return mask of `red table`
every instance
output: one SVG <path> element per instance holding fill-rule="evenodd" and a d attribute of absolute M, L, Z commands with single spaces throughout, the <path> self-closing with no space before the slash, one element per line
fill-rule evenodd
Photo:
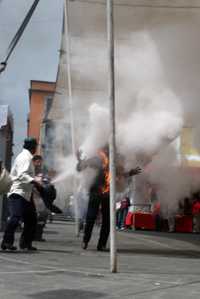
<path fill-rule="evenodd" d="M 133 212 L 128 212 L 125 220 L 125 225 L 128 227 L 132 226 L 133 220 Z"/>
<path fill-rule="evenodd" d="M 190 233 L 193 232 L 193 217 L 191 216 L 186 215 L 184 216 L 178 216 L 180 215 L 176 216 L 176 232 L 183 232 L 188 233 L 186 232 Z"/>
<path fill-rule="evenodd" d="M 130 225 L 136 229 L 154 230 L 155 230 L 155 221 L 153 215 L 151 214 L 153 213 L 132 212 L 134 213 L 130 212 L 127 214 L 126 221 L 126 225 L 129 226 L 131 226 Z"/>

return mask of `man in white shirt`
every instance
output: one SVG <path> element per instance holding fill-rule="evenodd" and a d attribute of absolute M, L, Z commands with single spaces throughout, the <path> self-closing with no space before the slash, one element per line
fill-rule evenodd
<path fill-rule="evenodd" d="M 21 219 L 24 221 L 24 225 L 20 240 L 20 249 L 35 250 L 37 249 L 31 245 L 34 238 L 35 231 L 37 222 L 37 218 L 35 208 L 32 199 L 32 191 L 34 185 L 38 186 L 39 183 L 35 180 L 35 174 L 32 159 L 36 151 L 37 147 L 37 141 L 34 137 L 29 137 L 24 140 L 24 144 L 22 152 L 17 156 L 14 162 L 11 172 L 12 184 L 8 197 L 9 217 L 5 230 L 1 246 L 2 250 L 15 250 L 18 248 L 14 246 L 14 235 L 17 228 Z"/>

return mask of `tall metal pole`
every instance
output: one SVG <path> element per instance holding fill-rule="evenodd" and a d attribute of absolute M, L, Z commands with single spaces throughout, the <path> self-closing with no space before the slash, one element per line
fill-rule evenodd
<path fill-rule="evenodd" d="M 64 3 L 64 13 L 65 31 L 66 51 L 67 62 L 67 66 L 68 94 L 69 100 L 70 118 L 71 132 L 72 150 L 72 154 L 75 155 L 76 154 L 75 135 L 74 115 L 73 110 L 73 104 L 72 89 L 71 68 L 71 45 L 70 40 L 69 19 L 69 0 L 65 0 Z M 75 216 L 75 232 L 77 237 L 79 234 L 79 220 L 78 205 L 77 198 L 75 190 L 77 189 L 77 184 L 75 178 L 73 180 L 73 194 L 74 198 Z"/>
<path fill-rule="evenodd" d="M 109 76 L 108 83 L 109 96 L 110 112 L 110 128 L 109 151 L 109 157 L 110 165 L 109 165 L 111 177 L 110 186 L 110 269 L 112 273 L 117 273 L 117 261 L 116 238 L 116 204 L 115 200 L 116 190 L 115 186 L 116 178 L 116 152 L 115 129 L 115 82 L 114 59 L 114 29 L 113 22 L 114 24 L 113 17 L 113 0 L 107 0 L 107 30 L 108 52 L 108 59 L 109 63 L 108 72 Z"/>

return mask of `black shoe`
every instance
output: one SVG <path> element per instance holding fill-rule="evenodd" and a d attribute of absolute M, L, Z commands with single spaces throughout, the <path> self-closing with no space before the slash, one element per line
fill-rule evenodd
<path fill-rule="evenodd" d="M 86 242 L 82 242 L 82 249 L 86 250 L 88 246 L 88 243 Z"/>
<path fill-rule="evenodd" d="M 20 241 L 19 244 L 20 249 L 22 250 L 27 249 L 28 245 L 27 245 L 23 242 Z"/>
<path fill-rule="evenodd" d="M 24 250 L 27 251 L 25 250 L 30 251 L 37 251 L 37 248 L 32 246 L 21 246 L 20 249 L 22 250 Z"/>
<path fill-rule="evenodd" d="M 4 240 L 1 244 L 1 249 L 3 250 L 7 250 L 16 251 L 17 249 L 17 247 L 12 245 L 13 244 L 7 243 L 4 242 Z"/>
<path fill-rule="evenodd" d="M 42 238 L 38 239 L 39 242 L 46 242 L 46 239 Z"/>
<path fill-rule="evenodd" d="M 98 245 L 97 247 L 97 251 L 107 251 L 106 248 L 106 246 L 102 246 Z"/>
<path fill-rule="evenodd" d="M 46 242 L 46 239 L 42 238 L 35 238 L 34 241 L 41 242 Z"/>
<path fill-rule="evenodd" d="M 31 245 L 27 247 L 27 250 L 32 251 L 37 251 L 37 248 Z"/>
<path fill-rule="evenodd" d="M 23 250 L 36 251 L 37 249 L 37 248 L 32 246 L 32 245 L 24 243 L 24 242 L 20 240 L 20 241 L 19 245 L 21 250 Z"/>

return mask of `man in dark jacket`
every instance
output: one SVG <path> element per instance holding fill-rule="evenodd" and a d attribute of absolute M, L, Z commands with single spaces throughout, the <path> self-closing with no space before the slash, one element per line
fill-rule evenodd
<path fill-rule="evenodd" d="M 97 173 L 96 177 L 93 183 L 90 188 L 89 193 L 89 199 L 87 213 L 86 217 L 86 221 L 83 238 L 82 248 L 87 249 L 92 233 L 95 221 L 96 220 L 100 205 L 101 205 L 102 222 L 100 232 L 100 234 L 97 246 L 97 251 L 105 251 L 107 242 L 109 236 L 110 228 L 110 207 L 109 209 L 110 201 L 110 184 L 109 161 L 109 150 L 108 146 L 107 146 L 100 150 L 99 150 L 96 157 L 86 160 L 79 159 L 77 166 L 77 170 L 81 171 L 88 167 L 96 169 Z M 136 168 L 128 173 L 124 173 L 124 176 L 128 176 L 133 175 L 140 173 L 140 168 Z"/>
<path fill-rule="evenodd" d="M 35 236 L 35 241 L 46 241 L 43 237 L 43 231 L 49 215 L 49 211 L 56 213 L 62 213 L 62 211 L 56 206 L 53 203 L 56 198 L 56 194 L 57 194 L 56 190 L 53 184 L 51 184 L 49 177 L 48 177 L 43 174 L 43 170 L 42 163 L 43 165 L 43 160 L 41 155 L 35 155 L 33 158 L 33 162 L 35 169 L 35 175 L 38 176 L 38 180 L 40 180 L 40 186 L 39 188 L 35 188 L 33 196 L 34 202 L 36 208 L 37 216 L 37 224 Z"/>

